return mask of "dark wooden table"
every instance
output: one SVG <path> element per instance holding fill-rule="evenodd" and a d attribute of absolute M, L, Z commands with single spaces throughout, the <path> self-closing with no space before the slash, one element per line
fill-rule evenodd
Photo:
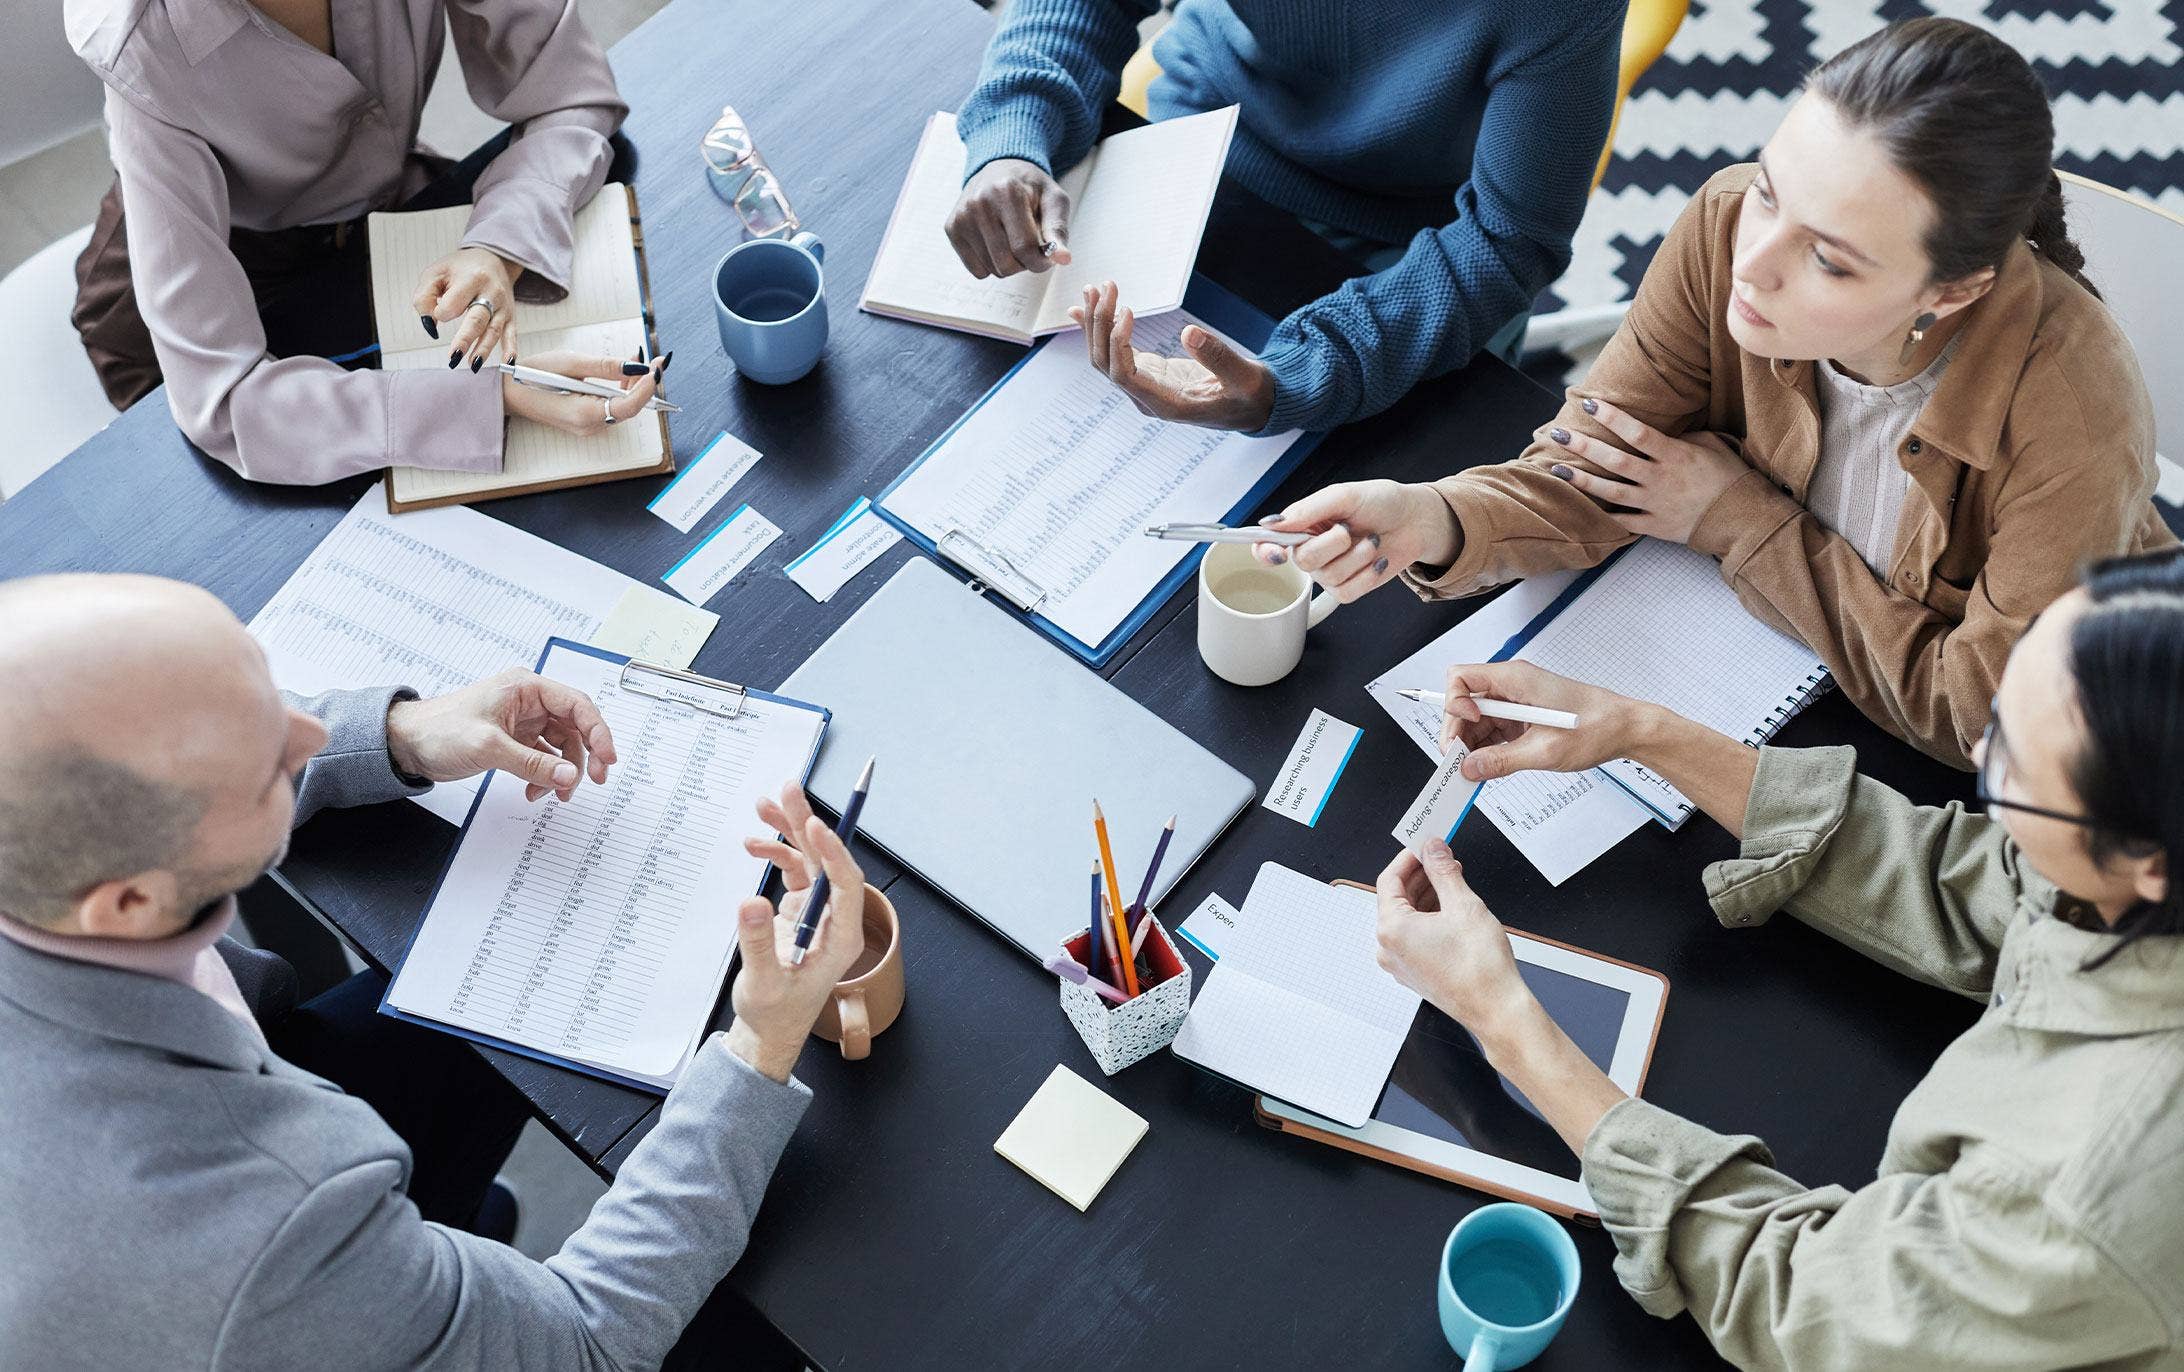
<path fill-rule="evenodd" d="M 816 1043 L 799 1068 L 816 1099 L 782 1164 L 746 1256 L 728 1280 L 820 1366 L 1450 1366 L 1430 1294 L 1439 1243 L 1479 1194 L 1258 1129 L 1245 1094 L 1161 1054 L 1106 1082 L 1152 1129 L 1088 1216 L 1079 1215 L 992 1153 L 991 1142 L 1056 1062 L 1098 1074 L 1056 1007 L 1053 980 L 933 892 L 866 849 L 861 855 L 903 914 L 909 1006 L 866 1064 L 847 1064 Z M 723 616 L 696 669 L 774 686 L 912 552 L 900 546 L 823 606 L 779 573 L 856 495 L 875 493 L 1021 354 L 1012 346 L 856 313 L 855 302 L 926 115 L 955 105 L 973 78 L 992 20 L 962 0 L 786 6 L 678 0 L 615 48 L 662 339 L 676 351 L 674 448 L 685 461 L 725 427 L 767 455 L 737 490 L 786 532 L 713 606 Z M 1467 824 L 1456 845 L 1480 891 L 1506 921 L 1657 968 L 1674 983 L 1647 1095 L 1713 1126 L 1765 1136 L 1793 1176 L 1854 1186 L 1870 1178 L 1895 1104 L 1973 1014 L 1970 1005 L 1889 975 L 1791 921 L 1730 934 L 1710 920 L 1698 869 L 1732 851 L 1725 834 L 1700 819 L 1677 836 L 1649 827 L 1559 890 L 1548 887 L 1488 824 Z M 1362 683 L 1465 613 L 1389 590 L 1345 609 L 1317 631 L 1297 673 L 1257 692 L 1225 686 L 1197 662 L 1192 597 L 1179 595 L 1105 669 L 1107 677 L 1265 785 L 1314 705 L 1364 728 L 1364 739 L 1316 829 L 1252 808 L 1169 899 L 1179 915 L 1212 890 L 1240 900 L 1261 861 L 1368 880 L 1392 851 L 1388 833 L 1428 763 L 1364 694 Z M 0 510 L 0 576 L 67 569 L 144 571 L 204 583 L 247 619 L 358 497 L 364 481 L 306 490 L 250 486 L 196 452 L 175 432 L 162 392 L 144 401 Z M 798 385 L 768 389 L 735 379 L 716 342 L 706 284 L 736 225 L 702 178 L 696 145 L 724 100 L 738 104 L 809 226 L 826 240 L 833 335 L 825 362 Z M 399 959 L 455 833 L 413 805 L 325 815 L 300 831 L 281 878 L 377 966 Z M 1514 453 L 1554 399 L 1491 359 L 1426 386 L 1385 415 L 1331 434 L 1274 504 L 1348 475 L 1426 478 Z M 1317 238 L 1233 187 L 1224 187 L 1200 262 L 1205 272 L 1275 315 L 1331 286 L 1347 269 Z M 692 543 L 642 510 L 657 481 L 494 502 L 491 514 L 650 582 Z M 1715 1360 L 1692 1322 L 1650 1320 L 1615 1287 L 1605 1235 L 1579 1230 L 1587 1288 L 1541 1368 L 1708 1365 Z M 518 1057 L 487 1053 L 563 1140 L 608 1175 L 648 1131 L 657 1099 Z M 1832 697 L 1790 726 L 1784 744 L 1857 743 L 1871 773 L 1927 800 L 1965 795 L 1966 781 L 1895 744 Z M 701 1317 L 685 1351 L 718 1355 Z"/>

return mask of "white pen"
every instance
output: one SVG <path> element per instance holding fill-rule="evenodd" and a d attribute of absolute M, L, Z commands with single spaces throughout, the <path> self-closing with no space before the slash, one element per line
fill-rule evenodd
<path fill-rule="evenodd" d="M 1473 695 L 1471 699 L 1484 716 L 1568 730 L 1579 727 L 1579 717 L 1570 712 L 1502 701 Z M 1446 697 L 1444 693 L 1412 688 L 1398 690 L 1399 695 L 1412 700 L 1445 707 Z"/>
<path fill-rule="evenodd" d="M 572 377 L 559 373 L 503 362 L 495 365 L 500 372 L 520 384 L 567 394 L 581 394 L 613 399 L 626 398 L 627 391 L 600 380 Z M 643 407 L 648 410 L 672 412 L 681 412 L 679 407 L 656 396 Z"/>
<path fill-rule="evenodd" d="M 1159 539 L 1205 543 L 1265 543 L 1288 547 L 1298 546 L 1313 537 L 1312 533 L 1300 531 L 1278 531 L 1255 527 L 1235 528 L 1218 524 L 1200 524 L 1179 523 L 1149 526 L 1144 531 L 1146 537 Z"/>

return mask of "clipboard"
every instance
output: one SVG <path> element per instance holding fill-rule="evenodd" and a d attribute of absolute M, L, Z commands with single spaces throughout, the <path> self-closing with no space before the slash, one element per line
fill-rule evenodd
<path fill-rule="evenodd" d="M 1477 1152 L 1383 1122 L 1376 1117 L 1363 1128 L 1352 1130 L 1259 1094 L 1253 1097 L 1253 1118 L 1263 1128 L 1332 1146 L 1399 1167 L 1454 1182 L 1502 1199 L 1525 1203 L 1583 1224 L 1598 1226 L 1598 1212 L 1574 1202 L 1569 1190 L 1583 1194 L 1581 1182 L 1561 1187 L 1527 1186 L 1524 1174 L 1533 1170 L 1509 1162 L 1492 1169 L 1468 1165 L 1451 1155 Z M 1632 1096 L 1640 1095 L 1654 1055 L 1669 988 L 1669 978 L 1653 970 L 1551 938 L 1511 928 L 1508 932 L 1518 939 L 1659 983 L 1659 995 L 1643 1031 L 1642 1049 L 1637 1049 L 1635 1077 L 1619 1084 Z M 1335 880 L 1332 885 L 1367 891 L 1374 889 L 1350 880 Z"/>
<path fill-rule="evenodd" d="M 1042 349 L 1071 338 L 1066 333 L 1040 340 L 873 500 L 871 509 L 958 577 L 1095 668 L 1101 667 L 1183 586 L 1193 578 L 1207 548 L 1194 545 L 1178 563 L 1100 643 L 1086 644 L 1039 612 L 1049 593 L 999 550 L 990 548 L 970 533 L 954 528 L 933 536 L 885 507 L 887 499 Z M 1202 275 L 1193 272 L 1182 307 L 1223 334 L 1254 351 L 1262 350 L 1276 322 L 1247 302 Z M 1303 463 L 1324 436 L 1318 432 L 1301 433 L 1258 482 L 1220 518 L 1231 524 L 1259 506 Z"/>
<path fill-rule="evenodd" d="M 812 746 L 802 759 L 798 782 L 807 781 L 833 716 L 829 710 L 805 701 L 682 670 L 638 661 L 605 649 L 556 637 L 548 640 L 534 669 L 542 672 L 557 648 L 618 665 L 617 686 L 632 693 L 725 721 L 740 718 L 751 701 L 764 701 L 819 715 Z M 378 1010 L 382 1014 L 491 1047 L 658 1095 L 665 1095 L 672 1085 L 628 1074 L 400 1008 L 393 1003 L 397 987 L 438 900 L 459 859 L 496 774 L 487 773 L 465 817 L 461 833 L 433 885 L 424 911 L 389 979 Z M 721 1001 L 731 983 L 738 958 L 732 931 L 718 986 L 709 1002 L 697 1041 L 718 1017 Z M 776 869 L 770 863 L 762 865 L 752 894 L 761 894 Z"/>

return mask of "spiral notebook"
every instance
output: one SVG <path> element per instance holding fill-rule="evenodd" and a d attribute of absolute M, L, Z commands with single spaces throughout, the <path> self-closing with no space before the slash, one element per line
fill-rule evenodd
<path fill-rule="evenodd" d="M 1831 684 L 1828 669 L 1812 650 L 1746 611 L 1712 558 L 1679 545 L 1644 537 L 1575 582 L 1506 643 L 1494 660 L 1524 660 L 1558 674 L 1658 704 L 1757 748 Z M 1616 759 L 1597 769 L 1671 829 L 1679 828 L 1696 807 L 1666 779 L 1629 759 Z"/>

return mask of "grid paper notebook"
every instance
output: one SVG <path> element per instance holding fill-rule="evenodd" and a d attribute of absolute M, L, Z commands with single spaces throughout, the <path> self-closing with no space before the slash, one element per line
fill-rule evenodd
<path fill-rule="evenodd" d="M 1224 949 L 1174 1043 L 1175 1055 L 1261 1092 L 1353 1127 L 1366 1124 L 1413 1023 L 1421 998 L 1395 981 L 1377 962 L 1377 900 L 1372 892 L 1329 885 L 1271 862 L 1263 865 L 1244 904 L 1238 930 Z"/>
<path fill-rule="evenodd" d="M 569 351 L 619 358 L 651 355 L 635 200 L 627 185 L 611 182 L 575 215 L 571 288 L 565 299 L 549 304 L 520 302 L 515 306 L 522 355 Z M 579 437 L 519 417 L 508 420 L 502 471 L 480 474 L 401 465 L 389 469 L 388 504 L 392 512 L 672 471 L 673 461 L 665 413 L 648 411 L 593 436 Z M 372 214 L 368 221 L 372 288 L 382 370 L 397 371 L 446 367 L 455 325 L 444 325 L 438 341 L 426 336 L 418 321 L 413 298 L 423 271 L 458 246 L 474 207 L 459 205 L 435 210 Z"/>

